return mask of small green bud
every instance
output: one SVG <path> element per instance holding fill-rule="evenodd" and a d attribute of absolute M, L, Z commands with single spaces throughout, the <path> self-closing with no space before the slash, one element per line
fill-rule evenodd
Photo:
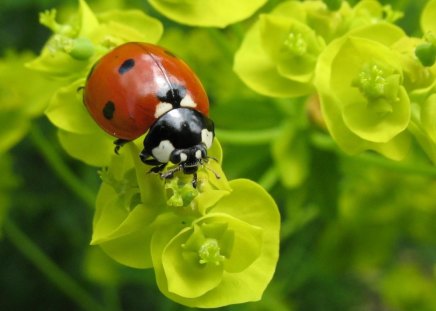
<path fill-rule="evenodd" d="M 341 0 L 324 0 L 323 2 L 325 3 L 330 11 L 335 11 L 339 10 L 341 6 L 343 1 Z"/>
<path fill-rule="evenodd" d="M 415 48 L 415 55 L 421 63 L 424 66 L 428 67 L 433 66 L 436 60 L 436 47 L 433 43 L 426 42 L 419 45 Z"/>
<path fill-rule="evenodd" d="M 89 39 L 85 38 L 78 38 L 73 41 L 73 44 L 72 48 L 69 53 L 72 58 L 79 60 L 86 60 L 90 58 L 94 53 L 94 46 L 92 42 Z"/>

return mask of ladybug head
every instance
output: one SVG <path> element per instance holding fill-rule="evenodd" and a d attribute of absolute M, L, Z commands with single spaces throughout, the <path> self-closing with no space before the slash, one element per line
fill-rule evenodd
<path fill-rule="evenodd" d="M 170 161 L 175 164 L 178 164 L 185 174 L 193 174 L 197 172 L 198 168 L 203 162 L 207 157 L 207 151 L 206 146 L 202 143 L 189 148 L 181 149 L 176 149 L 171 153 L 170 157 Z"/>
<path fill-rule="evenodd" d="M 144 140 L 144 148 L 140 156 L 142 161 L 147 164 L 153 166 L 151 171 L 157 173 L 161 173 L 169 162 L 176 164 L 174 167 L 161 174 L 161 178 L 170 178 L 178 171 L 182 171 L 186 174 L 196 174 L 198 168 L 208 161 L 207 149 L 211 147 L 214 135 L 214 126 L 212 121 L 201 113 L 193 109 L 187 108 L 177 108 L 169 111 L 161 116 L 151 127 Z"/>

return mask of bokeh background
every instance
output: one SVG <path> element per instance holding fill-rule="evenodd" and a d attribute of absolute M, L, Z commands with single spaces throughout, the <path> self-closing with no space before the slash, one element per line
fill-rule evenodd
<path fill-rule="evenodd" d="M 96 12 L 114 8 L 139 8 L 160 19 L 166 27 L 161 44 L 174 51 L 188 62 L 201 78 L 211 98 L 211 113 L 219 130 L 218 135 L 224 150 L 224 170 L 229 178 L 251 178 L 266 187 L 276 200 L 282 213 L 281 255 L 276 274 L 261 302 L 226 307 L 222 310 L 292 310 L 315 311 L 359 310 L 390 311 L 402 310 L 419 311 L 436 311 L 436 169 L 421 169 L 385 160 L 373 155 L 345 156 L 328 140 L 311 145 L 307 156 L 308 176 L 296 187 L 286 187 L 278 170 L 280 160 L 274 152 L 275 140 L 286 140 L 273 136 L 277 125 L 285 122 L 285 116 L 292 113 L 292 101 L 271 99 L 256 94 L 247 88 L 232 71 L 233 55 L 253 18 L 223 30 L 183 27 L 160 15 L 143 0 L 88 1 Z M 37 86 L 25 84 L 31 77 L 19 77 L 21 62 L 37 54 L 51 33 L 38 23 L 38 12 L 55 7 L 63 18 L 76 11 L 76 0 L 1 0 L 0 6 L 0 132 L 0 197 L 0 310 L 184 310 L 188 309 L 165 298 L 158 290 L 151 270 L 137 270 L 121 266 L 110 259 L 97 248 L 89 246 L 92 227 L 93 209 L 89 206 L 98 189 L 100 182 L 96 169 L 70 158 L 58 143 L 55 129 L 43 115 L 22 119 L 13 117 L 6 108 L 11 101 L 10 90 L 16 88 L 16 96 L 23 106 L 39 96 Z M 419 13 L 426 1 L 385 1 L 406 15 L 398 23 L 410 35 L 419 34 Z M 269 11 L 278 1 L 270 1 L 262 10 Z M 87 188 L 79 196 L 76 188 Z"/>

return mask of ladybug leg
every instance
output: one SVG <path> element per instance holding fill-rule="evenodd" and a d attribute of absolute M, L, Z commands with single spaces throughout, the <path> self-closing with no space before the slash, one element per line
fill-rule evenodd
<path fill-rule="evenodd" d="M 177 166 L 171 169 L 170 169 L 164 173 L 163 173 L 160 175 L 162 179 L 169 179 L 173 178 L 175 173 L 181 170 L 182 166 L 181 165 L 177 165 Z"/>
<path fill-rule="evenodd" d="M 192 185 L 195 190 L 197 187 L 198 181 L 198 177 L 196 171 L 194 174 L 193 172 L 193 176 Z"/>
<path fill-rule="evenodd" d="M 208 157 L 204 158 L 205 162 L 207 163 L 210 159 L 213 160 L 218 163 L 219 162 L 217 158 L 212 156 L 206 156 Z"/>
<path fill-rule="evenodd" d="M 150 173 L 159 173 L 166 167 L 167 163 L 162 163 L 153 158 L 147 158 L 149 157 L 147 154 L 141 153 L 139 156 L 142 162 L 147 165 L 152 166 L 154 166 L 147 172 Z"/>
<path fill-rule="evenodd" d="M 114 141 L 115 146 L 114 151 L 118 156 L 119 152 L 119 151 L 123 145 L 129 142 L 129 140 L 119 139 L 118 139 Z"/>
<path fill-rule="evenodd" d="M 159 173 L 164 169 L 167 164 L 168 163 L 163 163 L 163 164 L 159 162 L 157 163 L 159 164 L 157 164 L 148 171 L 148 173 Z M 150 161 L 152 161 L 151 159 Z"/>

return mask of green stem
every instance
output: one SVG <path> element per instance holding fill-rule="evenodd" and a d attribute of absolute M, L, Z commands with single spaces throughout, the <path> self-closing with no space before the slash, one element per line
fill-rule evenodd
<path fill-rule="evenodd" d="M 414 164 L 410 163 L 398 162 L 391 160 L 385 158 L 379 155 L 366 153 L 364 153 L 355 157 L 356 161 L 364 163 L 373 164 L 394 171 L 402 173 L 410 174 L 414 174 L 424 176 L 436 176 L 436 167 L 431 166 L 427 165 Z"/>
<path fill-rule="evenodd" d="M 51 281 L 63 292 L 74 301 L 80 307 L 85 310 L 93 311 L 106 310 L 101 305 L 82 288 L 80 286 L 76 281 L 63 271 L 32 242 L 11 219 L 6 219 L 4 225 L 4 230 L 6 235 L 15 247 L 36 267 Z"/>
<path fill-rule="evenodd" d="M 410 174 L 414 174 L 424 176 L 436 176 L 436 167 L 434 166 L 411 163 L 401 162 L 396 161 L 388 159 L 382 156 L 377 154 L 367 153 L 363 153 L 351 157 L 346 155 L 338 149 L 332 138 L 327 136 L 326 134 L 314 134 L 310 137 L 313 144 L 321 149 L 335 152 L 341 157 L 349 157 L 355 161 L 363 163 L 368 164 L 376 165 L 383 168 L 402 173 Z"/>
<path fill-rule="evenodd" d="M 107 311 L 122 311 L 121 306 L 119 298 L 118 291 L 117 287 L 114 285 L 107 285 L 104 292 L 105 300 L 106 305 L 109 306 Z"/>
<path fill-rule="evenodd" d="M 278 182 L 279 178 L 279 173 L 277 167 L 273 165 L 259 178 L 258 182 L 265 190 L 270 191 L 274 185 Z"/>
<path fill-rule="evenodd" d="M 247 145 L 255 145 L 268 144 L 277 137 L 280 133 L 282 129 L 280 128 L 271 128 L 273 129 L 256 130 L 248 131 L 232 130 L 216 129 L 216 135 L 218 139 L 222 142 L 230 144 Z"/>
<path fill-rule="evenodd" d="M 56 151 L 48 140 L 44 136 L 40 129 L 34 125 L 30 133 L 30 136 L 34 144 L 44 157 L 55 173 L 70 189 L 73 192 L 79 197 L 87 204 L 91 207 L 94 207 L 95 201 L 95 194 L 87 188 L 81 180 L 77 178 L 71 170 L 63 161 L 60 155 Z"/>

